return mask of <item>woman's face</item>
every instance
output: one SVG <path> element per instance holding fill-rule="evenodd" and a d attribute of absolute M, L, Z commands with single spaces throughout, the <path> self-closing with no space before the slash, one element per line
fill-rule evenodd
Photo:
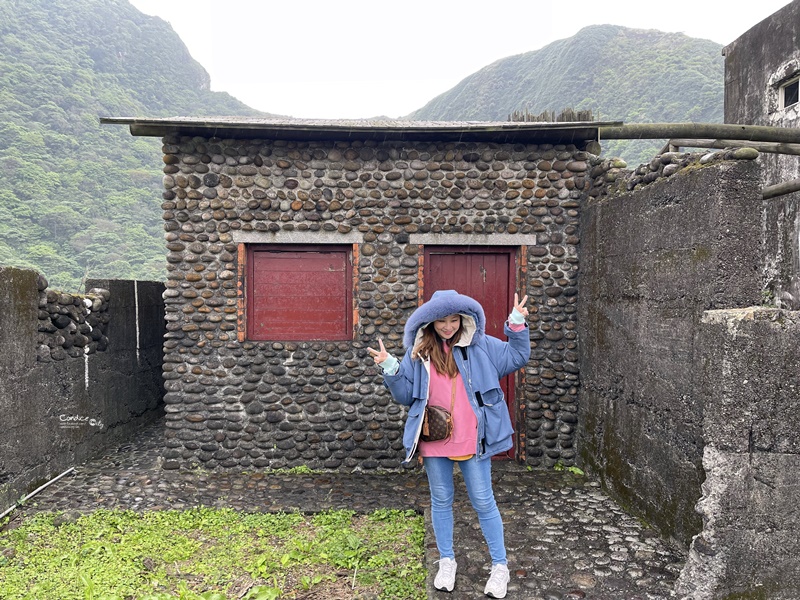
<path fill-rule="evenodd" d="M 461 323 L 461 316 L 457 314 L 454 314 L 435 321 L 433 325 L 436 332 L 442 339 L 449 340 L 459 330 Z"/>

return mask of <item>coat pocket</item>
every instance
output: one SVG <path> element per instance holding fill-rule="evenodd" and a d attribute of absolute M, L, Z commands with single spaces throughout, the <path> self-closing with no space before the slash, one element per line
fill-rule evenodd
<path fill-rule="evenodd" d="M 417 437 L 422 423 L 422 419 L 426 403 L 422 400 L 416 400 L 408 409 L 404 431 L 403 441 L 406 448 L 411 448 L 417 440 Z"/>
<path fill-rule="evenodd" d="M 485 402 L 483 407 L 484 421 L 484 438 L 487 444 L 490 445 L 503 441 L 513 434 L 513 429 L 509 412 L 507 405 L 501 393 L 498 401 L 494 403 Z"/>
<path fill-rule="evenodd" d="M 426 406 L 426 402 L 417 398 L 412 404 L 409 408 L 407 414 L 407 419 L 415 419 L 420 417 L 423 413 Z"/>

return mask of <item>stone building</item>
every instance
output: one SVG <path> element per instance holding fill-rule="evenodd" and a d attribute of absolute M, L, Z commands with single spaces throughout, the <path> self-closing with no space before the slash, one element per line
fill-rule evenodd
<path fill-rule="evenodd" d="M 168 264 L 164 358 L 167 422 L 166 467 L 239 467 L 394 468 L 400 466 L 404 409 L 392 401 L 365 349 L 382 337 L 389 351 L 402 356 L 402 329 L 408 315 L 437 289 L 456 289 L 477 298 L 486 308 L 488 333 L 500 336 L 515 292 L 529 295 L 532 358 L 525 369 L 503 383 L 516 429 L 514 449 L 505 457 L 535 466 L 574 465 L 579 375 L 576 317 L 580 198 L 590 189 L 592 170 L 606 170 L 588 150 L 603 123 L 420 123 L 416 122 L 159 119 L 114 118 L 103 122 L 129 124 L 132 134 L 163 137 L 164 183 L 163 202 Z"/>

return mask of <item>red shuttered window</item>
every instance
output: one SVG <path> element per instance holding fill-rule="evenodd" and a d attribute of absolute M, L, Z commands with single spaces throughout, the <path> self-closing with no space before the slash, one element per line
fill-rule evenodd
<path fill-rule="evenodd" d="M 311 247 L 285 246 L 250 246 L 247 255 L 246 306 L 247 337 L 252 340 L 297 341 L 352 339 L 353 317 L 352 272 L 350 254 L 352 248 L 339 246 Z"/>

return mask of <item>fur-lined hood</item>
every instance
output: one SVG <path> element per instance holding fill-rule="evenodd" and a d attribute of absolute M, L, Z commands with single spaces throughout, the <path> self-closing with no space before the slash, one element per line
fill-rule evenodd
<path fill-rule="evenodd" d="M 454 290 L 442 290 L 434 292 L 430 300 L 418 308 L 411 316 L 405 325 L 403 341 L 406 348 L 411 348 L 416 342 L 420 330 L 428 324 L 436 320 L 455 314 L 462 314 L 462 327 L 465 331 L 466 337 L 462 335 L 459 345 L 466 345 L 480 341 L 485 335 L 485 327 L 486 323 L 484 311 L 480 304 L 471 297 L 460 294 Z"/>

